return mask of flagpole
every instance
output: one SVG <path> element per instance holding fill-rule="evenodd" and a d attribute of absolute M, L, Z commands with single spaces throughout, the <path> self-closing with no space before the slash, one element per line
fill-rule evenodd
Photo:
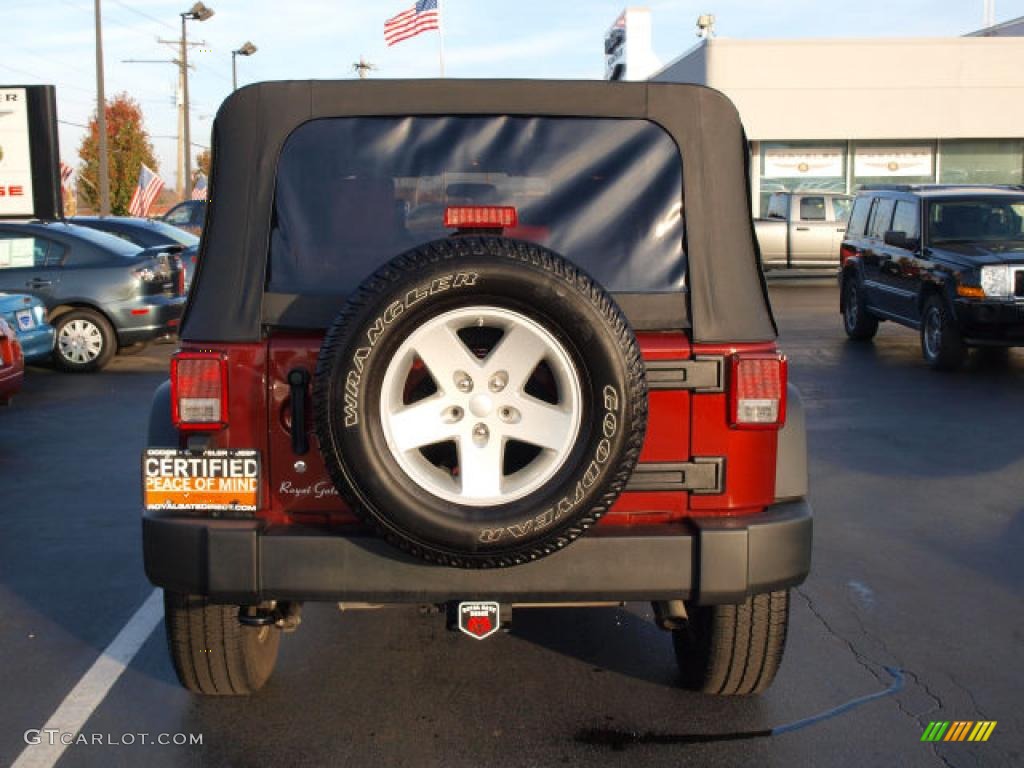
<path fill-rule="evenodd" d="M 440 74 L 441 79 L 445 77 L 444 54 L 444 24 L 442 8 L 442 0 L 438 0 L 437 4 L 439 23 L 438 27 L 439 35 L 439 52 Z"/>

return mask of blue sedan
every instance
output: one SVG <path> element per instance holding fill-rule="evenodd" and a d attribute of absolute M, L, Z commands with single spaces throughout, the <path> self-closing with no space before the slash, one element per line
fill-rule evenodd
<path fill-rule="evenodd" d="M 0 293 L 0 316 L 15 330 L 17 338 L 22 348 L 26 362 L 36 362 L 49 358 L 54 346 L 55 332 L 53 327 L 45 322 L 46 310 L 43 302 L 33 296 L 18 294 Z"/>

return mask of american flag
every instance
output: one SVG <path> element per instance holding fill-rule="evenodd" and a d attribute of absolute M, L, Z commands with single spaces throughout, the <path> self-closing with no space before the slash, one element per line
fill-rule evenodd
<path fill-rule="evenodd" d="M 162 179 L 144 164 L 142 164 L 138 184 L 130 201 L 129 210 L 130 215 L 137 217 L 142 217 L 146 216 L 150 208 L 164 186 Z"/>
<path fill-rule="evenodd" d="M 208 181 L 206 174 L 200 173 L 197 177 L 194 185 L 191 197 L 194 200 L 205 200 L 207 196 Z"/>
<path fill-rule="evenodd" d="M 61 170 L 61 180 L 62 186 L 68 186 L 74 172 L 73 167 L 61 160 L 60 166 Z"/>
<path fill-rule="evenodd" d="M 440 24 L 438 6 L 438 0 L 418 0 L 413 7 L 393 17 L 385 22 L 384 29 L 384 34 L 387 45 L 391 46 L 426 31 L 440 30 Z"/>

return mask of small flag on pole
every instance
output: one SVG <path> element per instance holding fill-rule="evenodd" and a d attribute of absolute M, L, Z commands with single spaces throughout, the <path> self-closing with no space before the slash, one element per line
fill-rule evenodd
<path fill-rule="evenodd" d="M 207 192 L 208 184 L 207 177 L 204 173 L 199 173 L 196 179 L 191 196 L 191 200 L 205 200 L 207 196 Z"/>
<path fill-rule="evenodd" d="M 130 201 L 129 210 L 130 216 L 143 217 L 147 215 L 150 208 L 164 186 L 162 179 L 144 164 L 142 164 L 138 184 Z"/>
<path fill-rule="evenodd" d="M 435 30 L 440 30 L 438 0 L 418 0 L 413 7 L 387 20 L 384 26 L 384 35 L 387 45 L 391 46 L 426 31 Z"/>

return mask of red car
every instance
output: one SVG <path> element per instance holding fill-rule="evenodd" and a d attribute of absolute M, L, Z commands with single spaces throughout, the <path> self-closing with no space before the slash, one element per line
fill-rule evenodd
<path fill-rule="evenodd" d="M 24 374 L 24 359 L 21 347 L 16 337 L 14 329 L 4 320 L 0 318 L 0 405 L 8 405 L 16 392 L 20 390 Z"/>

